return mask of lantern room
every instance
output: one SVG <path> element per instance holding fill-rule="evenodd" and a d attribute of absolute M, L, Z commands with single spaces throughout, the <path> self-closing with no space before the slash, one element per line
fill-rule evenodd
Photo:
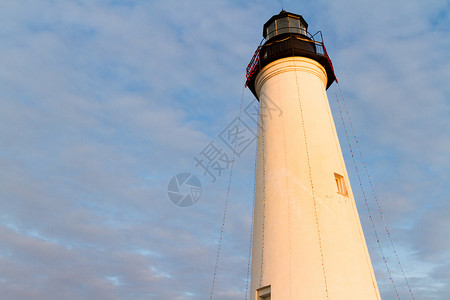
<path fill-rule="evenodd" d="M 307 36 L 307 32 L 308 24 L 301 15 L 290 13 L 283 10 L 277 15 L 275 15 L 271 18 L 264 24 L 263 31 L 263 36 L 267 41 L 276 36 L 283 34 L 290 33 L 299 34 Z"/>
<path fill-rule="evenodd" d="M 307 32 L 308 24 L 301 15 L 288 12 L 283 10 L 278 14 L 273 16 L 264 24 L 263 29 L 264 44 L 258 47 L 252 59 L 247 67 L 246 84 L 258 100 L 254 84 L 259 71 L 270 63 L 282 58 L 298 56 L 312 59 L 316 61 L 325 68 L 327 75 L 327 89 L 336 79 L 331 61 L 328 56 L 322 38 L 320 31 L 313 35 Z"/>

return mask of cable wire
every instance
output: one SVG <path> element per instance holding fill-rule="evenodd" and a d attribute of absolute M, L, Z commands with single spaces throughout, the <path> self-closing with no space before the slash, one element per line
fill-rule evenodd
<path fill-rule="evenodd" d="M 342 101 L 346 114 L 348 120 L 350 125 L 353 137 L 357 146 L 358 152 L 366 174 L 373 197 L 377 205 L 380 217 L 381 218 L 395 256 L 405 282 L 412 299 L 415 299 L 414 295 L 408 281 L 403 267 L 401 263 L 395 246 L 391 235 L 390 230 L 385 220 L 381 205 L 376 195 L 375 191 L 367 166 L 365 162 L 359 142 L 353 124 L 352 119 L 349 113 L 345 99 L 344 99 L 342 90 L 339 84 L 337 83 Z"/>
<path fill-rule="evenodd" d="M 229 200 L 233 171 L 237 150 L 236 152 L 237 146 L 237 136 L 239 132 L 240 122 L 241 124 L 241 117 L 244 97 L 245 85 L 242 90 L 242 94 L 239 112 L 238 119 L 238 123 L 236 129 L 236 137 L 234 143 L 234 147 L 233 151 L 229 177 L 226 194 L 225 201 L 224 211 L 222 221 L 217 252 L 216 259 L 210 293 L 210 300 L 214 299 L 213 298 L 216 278 L 217 276 L 217 270 L 219 262 L 220 255 L 223 238 L 224 229 L 226 221 L 227 212 Z"/>
<path fill-rule="evenodd" d="M 380 251 L 387 271 L 389 275 L 389 278 L 393 286 L 397 298 L 400 299 L 397 289 L 396 285 L 392 276 L 391 271 L 389 267 L 388 261 L 384 253 L 378 233 L 375 226 L 370 208 L 368 204 L 368 200 L 366 194 L 357 165 L 356 160 L 351 144 L 347 128 L 339 99 L 335 92 L 335 95 L 338 105 L 341 118 L 346 136 L 349 148 L 350 153 L 352 158 L 359 183 L 363 196 L 365 204 L 371 223 L 377 242 Z"/>
<path fill-rule="evenodd" d="M 304 139 L 305 143 L 306 156 L 307 160 L 311 190 L 313 201 L 314 210 L 316 227 L 318 235 L 318 241 L 321 258 L 322 269 L 324 281 L 325 294 L 327 299 L 329 299 L 328 287 L 327 280 L 324 258 L 321 235 L 320 231 L 318 211 L 317 202 L 315 195 L 315 191 L 312 176 L 312 171 L 309 153 L 308 142 L 305 125 L 302 102 L 301 104 L 300 90 L 294 56 L 292 56 L 294 67 L 295 76 L 297 88 L 298 100 L 299 108 L 300 112 L 301 126 L 303 130 Z"/>

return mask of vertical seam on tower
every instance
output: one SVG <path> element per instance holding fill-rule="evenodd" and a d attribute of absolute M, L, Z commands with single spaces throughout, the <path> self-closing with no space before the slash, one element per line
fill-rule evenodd
<path fill-rule="evenodd" d="M 328 118 L 329 118 L 330 126 L 331 130 L 337 138 L 336 137 L 334 145 L 335 143 L 337 153 L 342 153 L 342 149 L 340 147 L 339 141 L 336 128 L 335 129 L 335 124 L 329 103 L 323 103 L 327 112 Z M 342 169 L 344 173 L 346 172 L 346 168 L 344 160 L 342 155 L 342 159 L 340 160 L 340 164 Z M 326 92 L 324 89 L 322 92 L 323 99 L 327 99 Z M 347 178 L 348 176 L 348 171 L 347 173 Z"/>
<path fill-rule="evenodd" d="M 260 101 L 260 110 L 259 108 L 260 113 L 261 127 L 262 145 L 261 150 L 262 148 L 262 153 L 263 181 L 263 196 L 262 219 L 262 242 L 261 255 L 260 278 L 259 287 L 262 287 L 263 276 L 264 266 L 264 257 L 265 235 L 265 213 L 266 197 L 265 176 L 266 178 L 265 163 L 265 153 L 264 130 L 264 116 L 263 118 L 264 110 L 263 101 Z"/>
<path fill-rule="evenodd" d="M 291 251 L 292 253 L 291 238 L 291 227 L 290 202 L 289 185 L 287 167 L 287 154 L 286 149 L 285 128 L 283 118 L 280 119 L 281 122 L 282 130 L 283 145 L 285 169 L 285 178 L 286 188 L 287 198 L 286 196 L 287 202 L 288 225 L 288 253 L 289 265 L 288 269 L 289 291 L 289 299 L 291 299 L 291 293 L 292 279 L 291 274 L 292 258 Z M 280 92 L 280 86 L 278 83 L 279 90 Z"/>
<path fill-rule="evenodd" d="M 325 293 L 327 300 L 329 298 L 326 273 L 325 268 L 323 251 L 322 246 L 322 242 L 320 232 L 319 221 L 318 217 L 317 202 L 315 197 L 314 188 L 312 177 L 311 162 L 310 162 L 308 145 L 306 132 L 304 119 L 303 110 L 300 97 L 300 92 L 297 73 L 295 62 L 295 57 L 292 55 L 292 59 L 294 67 L 294 71 L 297 89 L 299 109 L 300 110 L 301 124 L 303 131 L 305 143 L 305 148 L 306 152 L 310 183 L 311 187 L 315 217 L 320 252 L 321 258 L 322 268 L 324 280 Z"/>

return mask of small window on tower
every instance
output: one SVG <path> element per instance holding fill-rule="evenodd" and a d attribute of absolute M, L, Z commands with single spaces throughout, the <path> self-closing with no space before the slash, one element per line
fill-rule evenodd
<path fill-rule="evenodd" d="M 347 196 L 348 194 L 344 178 L 343 176 L 336 173 L 334 173 L 335 177 L 335 181 L 337 186 L 337 192 L 342 195 Z"/>
<path fill-rule="evenodd" d="M 261 288 L 257 290 L 257 300 L 271 300 L 271 287 L 270 285 Z"/>

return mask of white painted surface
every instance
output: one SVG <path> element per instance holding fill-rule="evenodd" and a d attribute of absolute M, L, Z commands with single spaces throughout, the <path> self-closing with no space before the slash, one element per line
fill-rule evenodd
<path fill-rule="evenodd" d="M 327 79 L 325 69 L 314 60 L 301 57 L 289 57 L 272 62 L 260 71 L 254 84 L 263 108 L 263 114 L 260 120 L 258 147 L 255 212 L 251 282 L 251 300 L 255 299 L 257 288 L 271 285 L 271 300 L 306 299 L 330 299 L 357 300 L 380 299 L 379 293 L 358 215 L 325 90 Z M 343 175 L 348 195 L 339 194 L 335 179 L 335 173 Z M 274 104 L 282 110 L 281 116 L 273 112 Z M 322 269 L 322 256 L 324 264 Z"/>

